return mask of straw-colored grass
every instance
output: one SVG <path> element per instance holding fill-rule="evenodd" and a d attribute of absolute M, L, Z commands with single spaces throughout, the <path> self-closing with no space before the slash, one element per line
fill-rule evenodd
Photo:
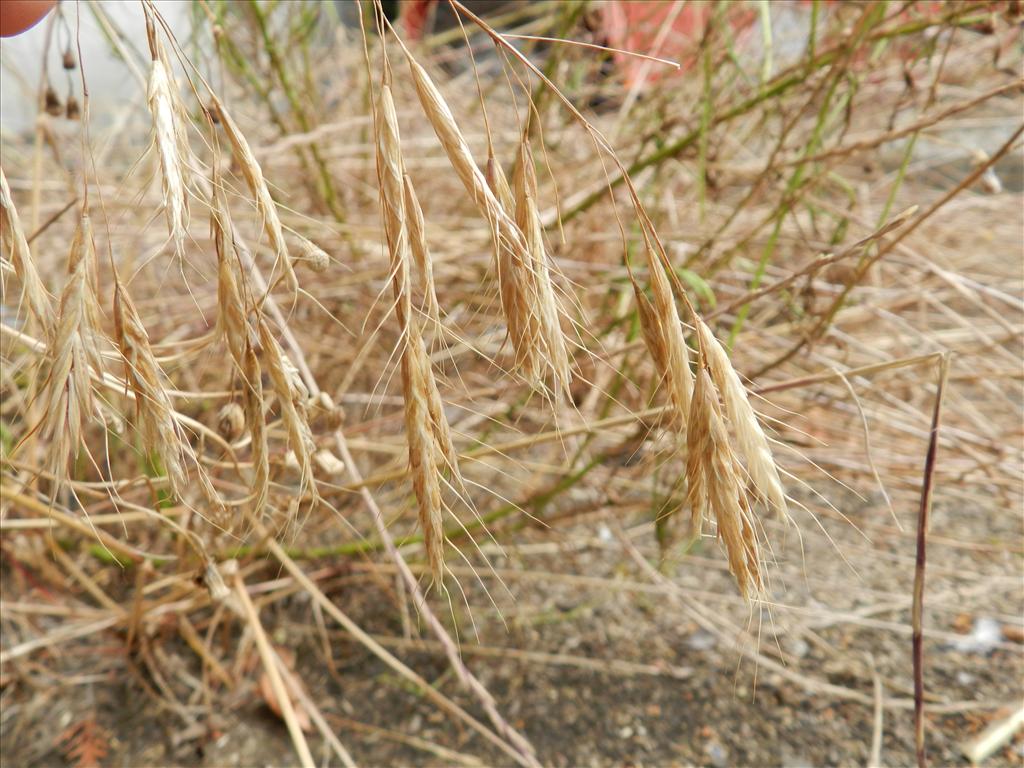
<path fill-rule="evenodd" d="M 231 707 L 260 663 L 302 762 L 399 761 L 374 738 L 394 731 L 435 762 L 545 764 L 563 758 L 536 734 L 532 692 L 508 680 L 520 701 L 494 695 L 469 668 L 529 663 L 651 678 L 722 673 L 673 658 L 617 658 L 652 647 L 676 648 L 691 621 L 764 669 L 813 696 L 875 706 L 874 677 L 826 634 L 838 622 L 902 638 L 908 511 L 916 508 L 939 355 L 953 353 L 934 471 L 933 539 L 961 559 L 930 567 L 925 620 L 963 609 L 954 597 L 971 590 L 993 615 L 1008 616 L 1005 564 L 1020 560 L 1004 510 L 1020 506 L 1021 334 L 1024 322 L 1019 196 L 1019 52 L 1009 11 L 965 4 L 766 6 L 758 20 L 789 13 L 813 38 L 752 44 L 739 28 L 745 6 L 722 4 L 677 71 L 647 59 L 656 78 L 629 93 L 603 63 L 629 56 L 529 36 L 597 43 L 576 3 L 526 5 L 489 29 L 454 3 L 465 27 L 414 43 L 364 7 L 380 28 L 317 41 L 328 3 L 198 4 L 193 50 L 147 1 L 149 56 L 139 56 L 100 3 L 83 7 L 105 31 L 137 89 L 113 133 L 80 88 L 85 124 L 41 119 L 29 140 L 5 132 L 0 192 L 2 307 L 0 322 L 0 525 L 5 563 L 3 698 L 93 673 L 83 660 L 100 659 L 190 741 L 203 730 L 196 712 Z M 885 716 L 915 704 L 892 643 L 878 643 L 877 689 Z M 459 725 L 411 737 L 389 703 L 409 692 Z M 331 686 L 362 682 L 364 651 L 384 702 L 372 719 L 332 701 Z M 415 671 L 435 651 L 454 675 Z M 944 707 L 961 706 L 959 691 L 933 693 Z M 721 679 L 748 680 L 732 656 Z M 662 536 L 687 516 L 690 536 Z M 805 637 L 811 650 L 794 664 L 792 647 Z M 652 728 L 652 762 L 668 757 Z M 441 44 L 468 35 L 473 53 Z M 293 669 L 282 647 L 302 648 Z"/>

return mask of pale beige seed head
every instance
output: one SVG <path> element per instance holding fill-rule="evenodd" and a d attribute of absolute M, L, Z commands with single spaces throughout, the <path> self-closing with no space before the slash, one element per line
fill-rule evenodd
<path fill-rule="evenodd" d="M 58 484 L 66 479 L 69 460 L 77 455 L 83 443 L 83 425 L 95 413 L 90 377 L 92 370 L 98 374 L 103 370 L 97 345 L 99 309 L 95 289 L 96 264 L 90 221 L 87 213 L 83 211 L 69 253 L 69 272 L 61 298 L 59 312 L 49 353 L 51 366 L 45 391 L 45 406 L 41 429 L 44 439 L 49 441 L 50 467 Z"/>
<path fill-rule="evenodd" d="M 638 312 L 639 325 L 645 345 L 654 363 L 660 381 L 668 382 L 669 377 L 668 352 L 661 320 L 649 299 L 635 280 L 631 280 Z"/>
<path fill-rule="evenodd" d="M 788 519 L 785 495 L 779 474 L 766 436 L 749 401 L 746 390 L 723 348 L 706 324 L 698 318 L 697 327 L 700 340 L 713 379 L 722 395 L 726 414 L 733 427 L 745 464 L 755 494 L 783 517 Z"/>
<path fill-rule="evenodd" d="M 0 240 L 3 244 L 5 252 L 9 254 L 16 274 L 21 284 L 23 298 L 47 340 L 51 337 L 55 320 L 50 296 L 46 290 L 39 275 L 17 212 L 5 174 L 0 167 Z"/>
<path fill-rule="evenodd" d="M 725 546 L 730 570 L 743 597 L 762 589 L 760 556 L 743 485 L 740 479 L 738 462 L 730 446 L 727 430 L 713 386 L 706 371 L 702 367 L 696 375 L 701 379 L 701 403 L 693 409 L 693 416 L 701 422 L 688 428 L 702 430 L 708 436 L 702 442 L 701 451 L 694 460 L 699 460 L 703 469 L 702 492 L 706 494 L 707 507 L 715 517 L 719 537 Z"/>
<path fill-rule="evenodd" d="M 419 287 L 424 297 L 425 313 L 436 323 L 440 323 L 440 313 L 434 280 L 433 266 L 426 238 L 424 217 L 410 176 L 406 173 L 403 178 L 404 184 L 404 202 L 410 243 L 413 259 L 416 264 L 419 277 Z"/>
<path fill-rule="evenodd" d="M 708 490 L 705 471 L 707 461 L 712 449 L 709 427 L 710 418 L 709 413 L 713 408 L 712 398 L 716 396 L 710 385 L 710 380 L 701 370 L 697 375 L 687 423 L 685 476 L 687 483 L 686 503 L 691 513 L 690 527 L 692 536 L 700 536 L 708 509 Z"/>
<path fill-rule="evenodd" d="M 162 59 L 158 57 L 153 59 L 148 83 L 147 100 L 153 124 L 153 139 L 157 150 L 162 179 L 163 201 L 170 235 L 177 256 L 182 256 L 187 233 L 188 221 L 188 205 L 184 171 L 186 160 L 181 154 L 180 138 L 182 131 L 176 124 L 172 79 Z"/>
<path fill-rule="evenodd" d="M 411 313 L 410 276 L 410 249 L 404 186 L 404 168 L 397 115 L 390 86 L 386 84 L 382 86 L 375 115 L 377 140 L 376 155 L 381 204 L 390 257 L 390 278 L 396 302 L 396 310 L 401 330 L 405 332 Z"/>
<path fill-rule="evenodd" d="M 309 395 L 297 371 L 287 358 L 265 322 L 259 322 L 259 335 L 263 359 L 279 404 L 282 420 L 288 433 L 289 448 L 295 457 L 300 474 L 300 492 L 308 491 L 317 496 L 312 467 L 312 456 L 315 450 L 315 445 L 308 421 L 305 403 Z"/>
<path fill-rule="evenodd" d="M 499 289 L 499 295 L 508 330 L 508 334 L 515 354 L 515 369 L 529 381 L 538 380 L 542 375 L 542 365 L 538 354 L 539 344 L 535 342 L 539 337 L 538 317 L 531 307 L 531 276 L 527 265 L 508 240 L 495 238 L 495 263 Z M 487 183 L 504 208 L 511 211 L 516 210 L 512 192 L 501 166 L 492 155 L 488 158 L 487 171 Z"/>
<path fill-rule="evenodd" d="M 212 509 L 214 519 L 223 519 L 224 506 L 208 475 L 182 430 L 165 386 L 164 375 L 151 348 L 148 334 L 130 297 L 118 280 L 115 285 L 113 309 L 117 342 L 125 365 L 125 380 L 129 383 L 135 398 L 137 423 L 145 446 L 161 458 L 172 492 L 180 499 L 184 499 L 189 488 L 187 468 L 193 467 L 199 487 Z"/>
<path fill-rule="evenodd" d="M 514 225 L 521 235 L 524 247 L 517 249 L 517 240 L 497 239 L 497 266 L 500 295 L 516 357 L 517 366 L 531 383 L 543 386 L 546 374 L 550 372 L 556 389 L 567 392 L 571 377 L 568 349 L 561 327 L 564 310 L 555 292 L 551 276 L 552 268 L 545 249 L 542 228 L 536 204 L 536 181 L 529 145 L 524 141 L 521 145 L 511 188 L 507 184 L 500 166 L 491 155 L 488 161 L 488 183 L 494 188 L 496 196 L 514 209 Z"/>
<path fill-rule="evenodd" d="M 117 282 L 115 286 L 113 306 L 116 340 L 124 362 L 125 377 L 135 397 L 136 420 L 145 448 L 159 456 L 164 466 L 173 493 L 180 498 L 187 487 L 184 453 L 186 449 L 173 416 L 174 411 L 161 379 L 161 372 L 151 350 L 148 334 L 133 303 L 121 284 Z"/>
<path fill-rule="evenodd" d="M 571 381 L 571 369 L 566 341 L 561 328 L 561 319 L 564 311 L 554 290 L 549 259 L 545 250 L 539 214 L 534 197 L 527 195 L 521 206 L 525 211 L 527 252 L 530 257 L 528 268 L 532 284 L 532 301 L 527 310 L 536 313 L 538 321 L 540 353 L 554 380 L 555 388 L 568 394 Z"/>
<path fill-rule="evenodd" d="M 217 330 L 224 338 L 237 369 L 241 372 L 245 366 L 245 350 L 248 332 L 247 314 L 238 279 L 238 268 L 229 209 L 219 180 L 215 178 L 211 214 L 211 225 L 218 262 L 218 280 L 217 284 L 218 302 Z"/>
<path fill-rule="evenodd" d="M 253 467 L 251 489 L 254 511 L 261 515 L 266 505 L 269 489 L 269 452 L 264 414 L 264 403 L 260 365 L 257 352 L 247 338 L 244 345 L 242 370 L 243 380 L 243 405 L 251 436 L 251 452 Z"/>
<path fill-rule="evenodd" d="M 327 271 L 330 265 L 330 257 L 325 251 L 307 238 L 300 236 L 300 261 L 310 269 L 314 273 L 321 274 Z"/>
<path fill-rule="evenodd" d="M 430 386 L 432 377 L 426 352 L 415 325 L 411 325 L 402 356 L 403 397 L 405 409 L 405 422 L 409 454 L 409 467 L 429 566 L 433 580 L 441 584 L 443 573 L 443 511 L 438 460 L 437 434 L 430 412 Z"/>
<path fill-rule="evenodd" d="M 466 141 L 441 93 L 421 65 L 406 51 L 407 58 L 417 94 L 424 112 L 460 180 L 489 224 L 496 239 L 505 240 L 515 253 L 525 261 L 525 242 L 522 234 L 512 218 L 510 210 L 502 205 L 491 190 L 476 163 Z"/>
<path fill-rule="evenodd" d="M 294 291 L 298 290 L 298 281 L 293 269 L 287 245 L 275 202 L 270 193 L 263 174 L 262 169 L 244 136 L 220 100 L 213 94 L 212 101 L 220 117 L 220 121 L 251 192 L 254 198 L 267 236 L 275 255 L 275 270 L 281 269 L 285 275 L 289 288 Z"/>
<path fill-rule="evenodd" d="M 690 368 L 689 352 L 685 340 L 681 323 L 670 284 L 660 260 L 652 249 L 648 247 L 647 252 L 651 286 L 653 308 L 659 320 L 667 370 L 667 382 L 679 419 L 680 425 L 685 426 L 690 407 L 693 389 L 693 375 Z"/>
<path fill-rule="evenodd" d="M 466 142 L 444 98 L 424 68 L 409 55 L 407 57 L 415 88 L 425 114 L 449 159 L 453 168 L 467 190 L 478 206 L 482 208 L 499 207 L 491 194 Z"/>

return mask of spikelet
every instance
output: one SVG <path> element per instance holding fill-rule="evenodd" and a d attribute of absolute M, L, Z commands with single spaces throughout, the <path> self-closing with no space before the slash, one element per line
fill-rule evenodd
<path fill-rule="evenodd" d="M 436 324 L 440 324 L 440 310 L 435 287 L 432 262 L 426 239 L 424 217 L 410 177 L 407 173 L 403 175 L 404 187 L 404 201 L 410 246 L 420 280 L 420 289 L 424 296 L 426 314 Z"/>
<path fill-rule="evenodd" d="M 709 379 L 701 370 L 697 376 L 691 404 L 692 415 L 688 415 L 688 427 L 686 433 L 686 445 L 687 451 L 685 469 L 685 475 L 687 487 L 686 504 L 691 511 L 690 530 L 692 536 L 699 536 L 708 510 L 708 488 L 704 472 L 706 458 L 710 455 L 712 448 L 708 419 L 704 417 L 704 411 L 711 408 L 708 400 L 715 397 L 714 391 L 708 391 Z"/>
<path fill-rule="evenodd" d="M 422 107 L 453 168 L 491 228 L 495 243 L 503 305 L 517 359 L 517 366 L 536 384 L 544 371 L 550 370 L 557 386 L 567 391 L 571 375 L 568 354 L 560 326 L 561 310 L 550 282 L 549 265 L 546 258 L 537 258 L 544 252 L 535 197 L 532 203 L 523 201 L 523 222 L 530 221 L 530 233 L 525 233 L 512 217 L 510 204 L 499 199 L 503 194 L 496 163 L 488 162 L 490 184 L 475 162 L 469 147 L 441 93 L 421 65 L 406 51 L 413 82 Z M 530 274 L 531 278 L 511 277 L 519 264 Z M 529 315 L 537 315 L 535 320 L 528 320 Z"/>
<path fill-rule="evenodd" d="M 325 251 L 307 238 L 299 235 L 300 251 L 299 261 L 307 266 L 312 272 L 320 274 L 326 272 L 330 265 L 330 257 Z"/>
<path fill-rule="evenodd" d="M 91 224 L 88 214 L 83 210 L 72 244 L 69 256 L 68 278 L 61 296 L 59 314 L 50 350 L 51 368 L 45 392 L 45 411 L 42 421 L 42 434 L 50 443 L 50 468 L 58 484 L 66 480 L 69 459 L 77 455 L 82 445 L 82 431 L 85 421 L 94 410 L 90 379 L 90 368 L 98 373 L 102 370 L 96 343 L 99 313 L 95 289 L 96 264 Z"/>
<path fill-rule="evenodd" d="M 298 291 L 298 281 L 292 265 L 276 205 L 268 189 L 261 167 L 244 136 L 220 100 L 215 95 L 211 95 L 213 106 L 220 118 L 220 122 L 231 145 L 236 159 L 254 199 L 270 244 L 275 254 L 275 271 L 279 268 L 283 271 L 289 288 L 293 291 Z"/>
<path fill-rule="evenodd" d="M 0 240 L 9 254 L 16 274 L 21 284 L 23 299 L 42 330 L 45 338 L 50 339 L 54 322 L 51 300 L 38 273 L 3 170 L 0 167 Z"/>
<path fill-rule="evenodd" d="M 221 510 L 223 506 L 208 476 L 182 432 L 163 382 L 163 374 L 150 346 L 148 334 L 129 295 L 118 279 L 115 283 L 113 307 L 116 339 L 125 364 L 125 377 L 135 396 L 136 416 L 144 446 L 158 455 L 162 460 L 172 491 L 179 499 L 183 499 L 188 485 L 186 466 L 194 465 L 201 490 L 215 508 Z"/>
<path fill-rule="evenodd" d="M 251 487 L 254 512 L 261 514 L 266 504 L 269 487 L 269 453 L 264 416 L 264 402 L 260 366 L 257 351 L 246 337 L 243 353 L 243 407 L 250 430 L 253 471 Z"/>
<path fill-rule="evenodd" d="M 187 166 L 188 146 L 180 115 L 176 107 L 176 86 L 162 50 L 154 42 L 152 53 L 152 61 L 147 92 L 147 100 L 153 124 L 153 139 L 157 150 L 162 177 L 163 199 L 169 233 L 177 256 L 182 256 L 188 227 L 188 205 L 185 174 Z"/>
<path fill-rule="evenodd" d="M 693 375 L 690 368 L 689 352 L 684 339 L 682 326 L 669 282 L 662 265 L 653 249 L 648 246 L 647 251 L 652 296 L 654 300 L 644 309 L 653 309 L 653 312 L 639 311 L 645 341 L 655 361 L 661 360 L 662 372 L 668 386 L 680 427 L 685 428 L 689 412 L 693 389 Z M 639 299 L 640 293 L 634 284 L 634 289 L 637 294 L 638 308 L 646 299 Z"/>
<path fill-rule="evenodd" d="M 440 473 L 445 467 L 462 483 L 457 457 L 441 399 L 418 324 L 411 311 L 410 267 L 411 253 L 407 189 L 412 192 L 404 171 L 398 123 L 390 87 L 385 79 L 378 102 L 376 133 L 378 138 L 376 153 L 381 202 L 390 256 L 390 280 L 396 304 L 396 314 L 402 337 L 401 368 L 410 472 L 431 575 L 439 583 L 443 575 L 443 502 L 441 492 Z M 414 196 L 410 202 L 418 209 Z M 422 218 L 419 224 L 422 233 Z"/>
<path fill-rule="evenodd" d="M 410 472 L 417 504 L 419 522 L 423 533 L 428 562 L 433 580 L 440 584 L 443 573 L 443 535 L 442 501 L 438 460 L 439 454 L 436 427 L 431 415 L 431 389 L 436 390 L 427 354 L 418 330 L 414 324 L 407 329 L 405 346 L 401 360 L 406 431 L 409 453 Z"/>
<path fill-rule="evenodd" d="M 730 447 L 728 433 L 714 388 L 706 370 L 702 367 L 697 374 L 697 384 L 693 394 L 688 422 L 688 432 L 699 432 L 698 436 L 693 440 L 696 450 L 687 457 L 688 500 L 699 505 L 692 513 L 698 525 L 705 509 L 713 514 L 717 524 L 718 536 L 725 546 L 730 570 L 742 595 L 746 598 L 753 591 L 760 591 L 763 587 L 760 572 L 760 556 L 738 463 Z"/>
<path fill-rule="evenodd" d="M 539 338 L 538 317 L 530 308 L 530 274 L 527 266 L 508 240 L 500 239 L 496 242 L 495 261 L 500 299 L 515 357 L 515 368 L 529 381 L 538 380 L 542 375 L 541 361 L 537 354 L 538 346 L 534 340 Z M 491 154 L 488 159 L 486 179 L 489 187 L 506 210 L 514 211 L 515 207 L 511 189 L 500 164 Z"/>
<path fill-rule="evenodd" d="M 746 390 L 732 365 L 724 349 L 704 322 L 697 317 L 697 328 L 700 340 L 713 379 L 722 396 L 726 414 L 733 427 L 755 495 L 788 521 L 786 498 L 768 440 L 749 401 Z"/>
<path fill-rule="evenodd" d="M 229 209 L 219 176 L 215 169 L 211 210 L 211 225 L 218 261 L 218 310 L 217 329 L 224 337 L 234 364 L 242 380 L 242 409 L 250 431 L 253 472 L 251 487 L 254 509 L 259 515 L 265 506 L 269 487 L 269 450 L 267 442 L 261 368 L 257 349 L 253 346 L 243 290 L 238 279 L 235 248 Z"/>
<path fill-rule="evenodd" d="M 643 290 L 631 276 L 631 281 L 637 306 L 639 323 L 644 342 L 653 361 L 660 380 L 665 382 L 669 381 L 668 348 L 664 337 L 661 320 Z"/>
<path fill-rule="evenodd" d="M 504 242 L 524 264 L 529 262 L 525 237 L 513 220 L 510 206 L 503 205 L 492 190 L 476 163 L 466 141 L 441 93 L 421 65 L 406 51 L 415 89 L 425 114 L 449 159 L 450 163 L 479 210 L 490 225 L 494 238 L 500 243 Z"/>
<path fill-rule="evenodd" d="M 507 215 L 489 189 L 455 120 L 445 100 L 425 70 L 407 51 L 406 53 L 415 88 L 425 114 L 446 153 L 453 168 L 474 201 L 492 224 L 503 217 L 507 221 Z"/>
<path fill-rule="evenodd" d="M 306 404 L 309 394 L 298 372 L 283 351 L 271 332 L 266 322 L 259 321 L 259 335 L 263 358 L 281 409 L 282 420 L 288 432 L 289 446 L 298 464 L 300 476 L 300 494 L 309 491 L 315 498 L 317 493 L 312 470 L 312 457 L 315 450 L 315 445 L 306 410 Z"/>
<path fill-rule="evenodd" d="M 217 285 L 218 301 L 217 331 L 224 337 L 233 360 L 240 373 L 245 366 L 245 348 L 248 329 L 244 299 L 236 275 L 236 256 L 229 209 L 219 177 L 215 173 L 211 211 L 211 226 L 218 262 L 218 281 Z"/>
<path fill-rule="evenodd" d="M 405 332 L 411 313 L 409 254 L 409 243 L 406 222 L 404 183 L 404 172 L 397 115 L 390 86 L 386 83 L 382 85 L 378 102 L 376 132 L 377 136 L 376 155 L 382 212 L 390 257 L 390 278 L 396 303 L 396 311 L 400 328 Z"/>
<path fill-rule="evenodd" d="M 525 237 L 530 291 L 526 311 L 536 313 L 539 336 L 536 342 L 540 347 L 545 366 L 550 370 L 555 381 L 556 388 L 560 387 L 567 393 L 571 378 L 569 358 L 560 318 L 565 313 L 555 293 L 551 277 L 549 260 L 545 250 L 539 213 L 536 206 L 537 184 L 534 168 L 534 161 L 527 142 L 523 140 L 520 144 L 520 149 L 513 179 L 516 224 Z"/>

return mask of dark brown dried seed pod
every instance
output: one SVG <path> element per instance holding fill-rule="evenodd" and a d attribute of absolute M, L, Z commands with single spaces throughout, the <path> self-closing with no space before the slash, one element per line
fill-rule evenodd
<path fill-rule="evenodd" d="M 77 67 L 77 62 L 73 52 L 70 48 L 63 52 L 62 61 L 62 65 L 65 70 L 73 70 Z"/>
<path fill-rule="evenodd" d="M 47 86 L 44 95 L 44 108 L 47 113 L 54 117 L 59 117 L 64 115 L 64 106 L 51 86 Z"/>
<path fill-rule="evenodd" d="M 65 117 L 69 120 L 78 120 L 81 114 L 79 105 L 76 98 L 73 96 L 69 96 L 65 108 Z"/>

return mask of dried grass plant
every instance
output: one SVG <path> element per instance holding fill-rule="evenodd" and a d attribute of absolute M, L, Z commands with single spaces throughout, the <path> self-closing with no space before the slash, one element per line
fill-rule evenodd
<path fill-rule="evenodd" d="M 924 444 L 931 438 L 934 540 L 958 554 L 998 553 L 965 569 L 931 567 L 927 606 L 950 611 L 964 581 L 996 601 L 997 563 L 1016 557 L 1002 510 L 1019 506 L 1023 278 L 1005 256 L 1019 241 L 1015 163 L 1021 154 L 1015 15 L 1001 4 L 762 6 L 752 23 L 739 3 L 710 6 L 706 26 L 676 67 L 653 51 L 611 51 L 594 35 L 586 3 L 528 3 L 491 22 L 452 1 L 453 28 L 416 41 L 375 2 L 353 3 L 361 24 L 324 35 L 330 3 L 197 3 L 189 46 L 149 0 L 136 12 L 148 35 L 142 52 L 100 3 L 86 7 L 135 81 L 137 105 L 111 133 L 88 100 L 88 60 L 68 86 L 82 105 L 80 123 L 45 116 L 25 139 L 5 133 L 0 190 L 2 313 L 0 320 L 0 522 L 5 584 L 0 704 L 61 676 L 73 659 L 100 657 L 181 729 L 181 750 L 207 736 L 207 715 L 240 699 L 249 682 L 284 721 L 299 764 L 388 762 L 381 736 L 444 763 L 542 765 L 559 759 L 528 711 L 473 672 L 489 658 L 642 678 L 720 673 L 663 659 L 594 658 L 555 640 L 576 614 L 546 609 L 563 588 L 581 605 L 624 598 L 602 617 L 600 649 L 622 634 L 639 650 L 648 626 L 626 630 L 650 594 L 785 683 L 824 698 L 892 709 L 922 706 L 887 658 L 884 694 L 859 659 L 843 683 L 815 658 L 794 663 L 778 638 L 808 636 L 837 621 L 814 600 L 850 600 L 846 561 L 860 565 L 872 605 L 841 604 L 850 624 L 899 633 L 901 624 L 873 613 L 895 610 L 908 509 L 916 508 Z M 434 707 L 456 726 L 413 737 L 388 706 L 352 713 L 330 697 L 334 685 Z M 786 14 L 813 30 L 797 47 L 726 31 Z M 930 436 L 935 364 L 952 351 L 942 436 Z M 995 532 L 981 541 L 944 508 L 973 508 Z M 642 60 L 650 81 L 623 86 L 607 62 Z M 453 674 L 429 677 L 420 665 L 435 653 Z M 983 125 L 983 156 L 957 137 Z M 41 583 L 69 602 L 35 606 Z M 39 107 L 61 100 L 44 71 Z M 47 40 L 74 39 L 62 14 Z M 691 536 L 661 537 L 687 515 Z"/>

